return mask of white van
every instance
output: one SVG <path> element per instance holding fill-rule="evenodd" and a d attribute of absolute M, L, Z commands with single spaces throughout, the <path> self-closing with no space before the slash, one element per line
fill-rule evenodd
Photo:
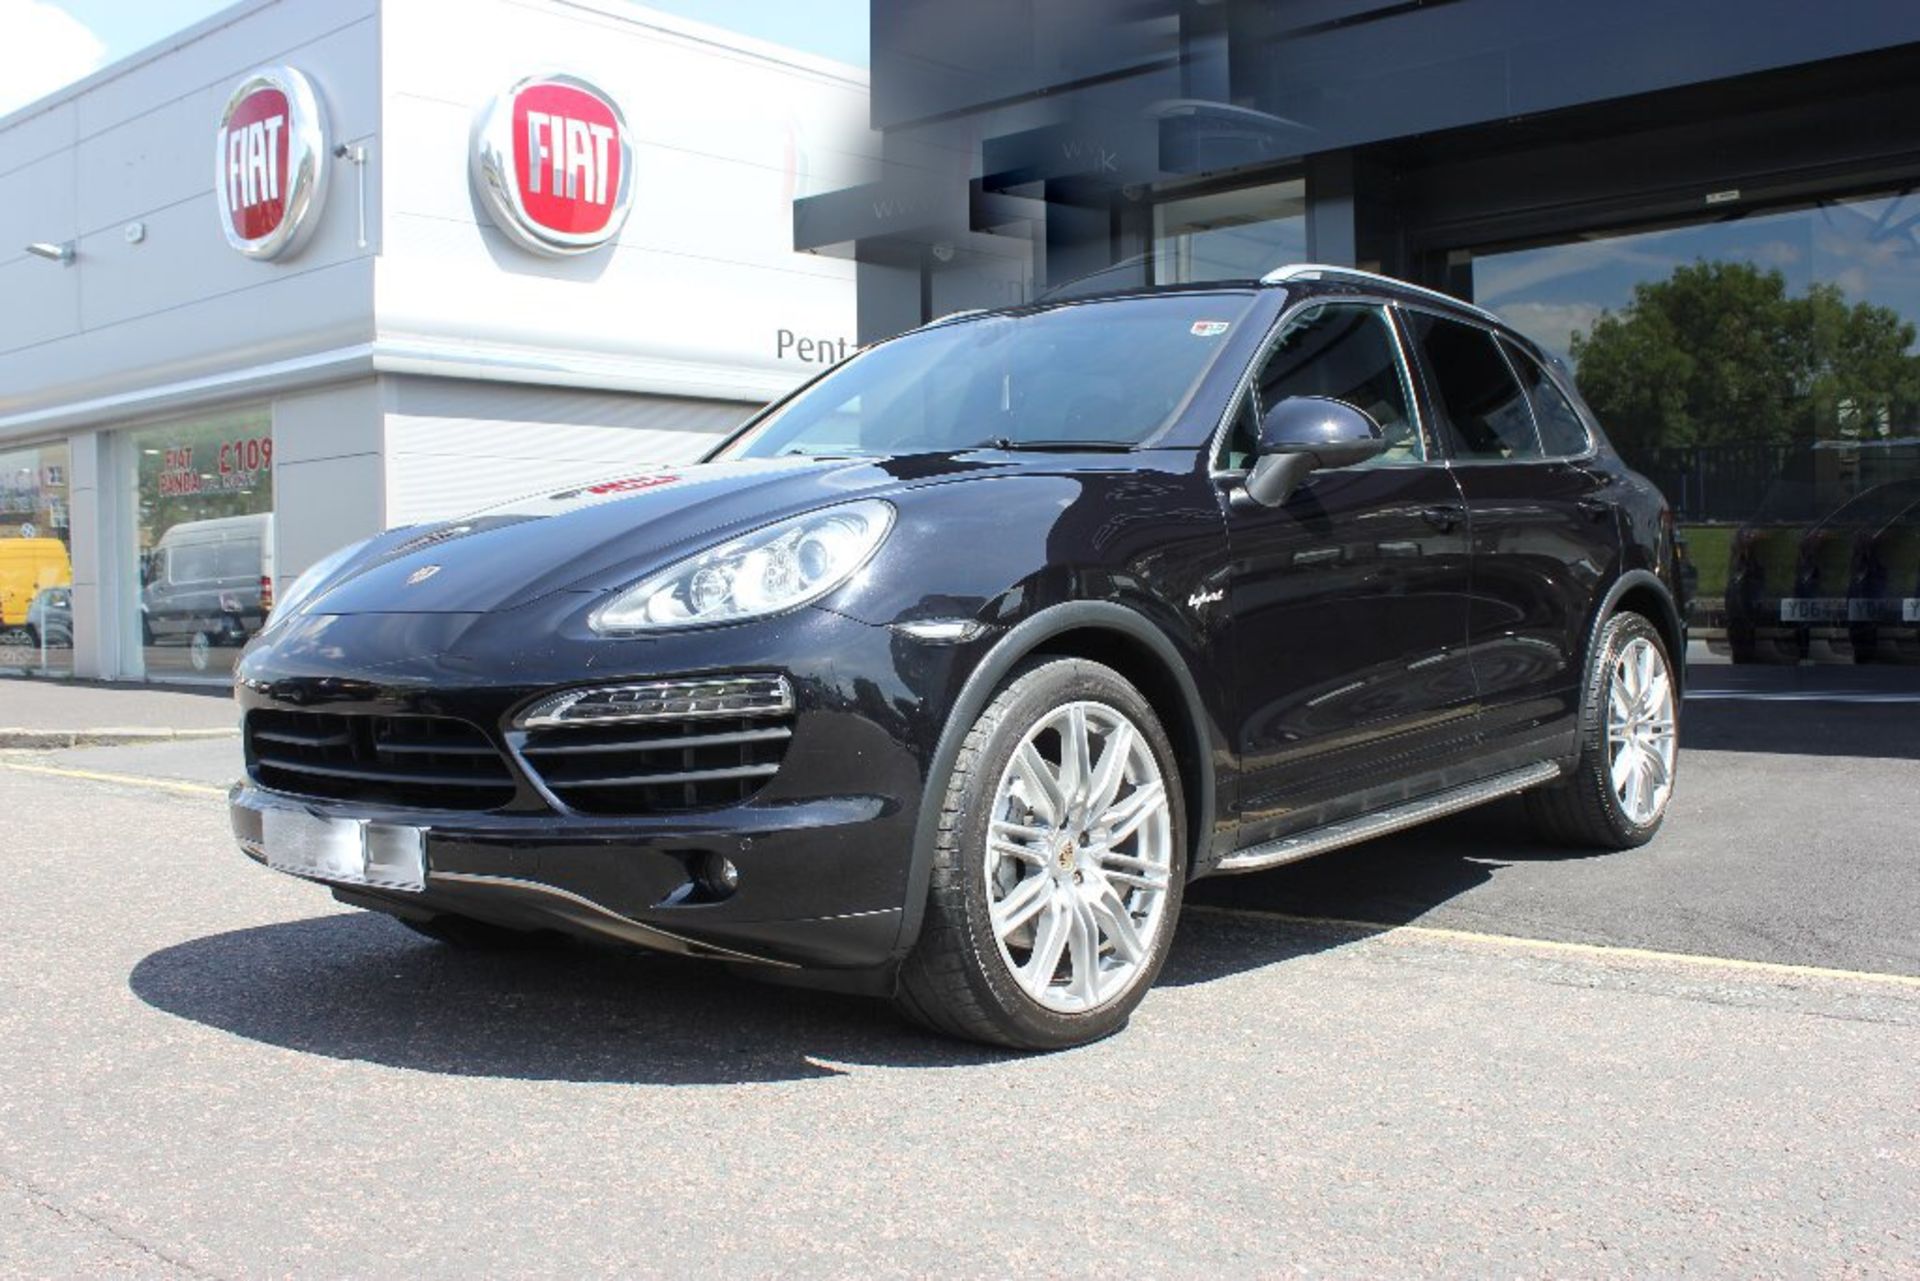
<path fill-rule="evenodd" d="M 210 644 L 240 645 L 263 627 L 273 601 L 273 526 L 270 512 L 179 523 L 164 531 L 146 558 L 141 602 L 144 639 L 149 643 L 177 640 L 191 644 L 198 659 Z"/>

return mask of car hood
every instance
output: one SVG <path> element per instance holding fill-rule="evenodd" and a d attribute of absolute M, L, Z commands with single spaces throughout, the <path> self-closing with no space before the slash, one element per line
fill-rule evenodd
<path fill-rule="evenodd" d="M 1016 466 L 965 455 L 920 455 L 885 459 L 767 459 L 639 469 L 601 481 L 524 498 L 467 517 L 392 535 L 317 597 L 305 612 L 328 615 L 370 613 L 481 613 L 516 608 L 558 591 L 593 593 L 629 585 L 653 570 L 752 528 L 820 507 L 974 473 Z"/>

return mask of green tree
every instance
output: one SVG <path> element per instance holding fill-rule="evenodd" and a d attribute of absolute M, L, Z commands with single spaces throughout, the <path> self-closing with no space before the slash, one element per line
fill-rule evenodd
<path fill-rule="evenodd" d="M 1850 302 L 1836 285 L 1814 285 L 1804 297 L 1789 297 L 1783 274 L 1739 262 L 1701 261 L 1679 268 L 1665 280 L 1638 284 L 1628 305 L 1619 312 L 1604 312 L 1586 334 L 1574 333 L 1571 344 L 1580 389 L 1622 449 L 1632 454 L 1656 447 L 1759 441 L 1780 443 L 1850 434 L 1874 435 L 1883 420 L 1898 428 L 1911 426 L 1920 407 L 1920 358 L 1912 354 L 1916 328 L 1889 308 Z"/>

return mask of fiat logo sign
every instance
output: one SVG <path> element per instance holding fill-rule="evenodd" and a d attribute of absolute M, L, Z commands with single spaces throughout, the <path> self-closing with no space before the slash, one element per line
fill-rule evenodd
<path fill-rule="evenodd" d="M 307 77 L 288 66 L 272 66 L 253 71 L 232 91 L 221 114 L 216 143 L 215 184 L 222 228 L 229 244 L 239 252 L 258 259 L 271 259 L 296 251 L 313 232 L 323 200 L 329 157 L 325 122 L 318 95 Z"/>
<path fill-rule="evenodd" d="M 574 255 L 593 251 L 617 237 L 632 204 L 632 148 L 624 117 L 612 97 L 589 81 L 573 75 L 554 73 L 522 78 L 489 102 L 475 121 L 471 165 L 475 188 L 494 221 L 521 247 L 546 255 Z"/>

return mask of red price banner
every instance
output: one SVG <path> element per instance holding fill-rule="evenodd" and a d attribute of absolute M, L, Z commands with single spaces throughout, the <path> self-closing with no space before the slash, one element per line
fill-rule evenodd
<path fill-rule="evenodd" d="M 196 446 L 190 445 L 169 446 L 164 452 L 162 469 L 157 479 L 161 497 L 182 496 L 221 491 L 248 491 L 254 489 L 264 474 L 270 473 L 272 460 L 272 439 L 266 435 L 223 441 L 217 447 L 214 472 L 202 472 L 195 465 Z"/>

